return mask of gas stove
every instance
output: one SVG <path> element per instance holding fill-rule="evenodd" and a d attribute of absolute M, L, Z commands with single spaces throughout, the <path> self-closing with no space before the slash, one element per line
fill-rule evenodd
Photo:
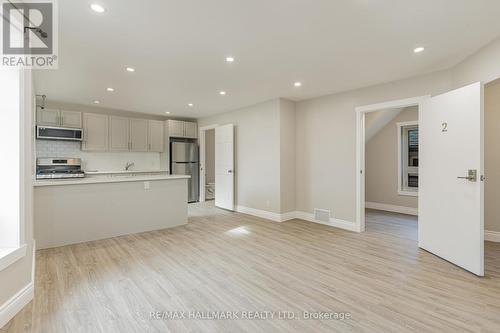
<path fill-rule="evenodd" d="M 85 174 L 81 167 L 81 159 L 77 158 L 37 158 L 36 177 L 38 179 L 59 179 L 80 178 L 84 178 Z"/>

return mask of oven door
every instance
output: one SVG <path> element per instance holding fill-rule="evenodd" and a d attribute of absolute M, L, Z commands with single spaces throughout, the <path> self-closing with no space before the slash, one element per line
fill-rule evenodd
<path fill-rule="evenodd" d="M 75 141 L 82 141 L 83 136 L 83 132 L 81 129 L 77 129 L 57 127 L 37 126 L 36 135 L 37 139 L 62 140 Z"/>

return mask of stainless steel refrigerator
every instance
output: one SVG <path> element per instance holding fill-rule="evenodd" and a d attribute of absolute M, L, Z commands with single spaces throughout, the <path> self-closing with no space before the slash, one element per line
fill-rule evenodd
<path fill-rule="evenodd" d="M 199 200 L 199 160 L 198 147 L 197 143 L 181 142 L 174 142 L 176 141 L 170 143 L 171 160 L 170 165 L 171 174 L 184 175 L 190 175 L 191 177 L 188 181 L 188 202 L 195 202 Z"/>

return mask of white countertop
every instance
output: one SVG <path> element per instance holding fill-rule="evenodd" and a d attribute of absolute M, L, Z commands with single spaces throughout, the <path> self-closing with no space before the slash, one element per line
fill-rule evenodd
<path fill-rule="evenodd" d="M 89 170 L 84 172 L 89 175 L 96 175 L 117 174 L 130 174 L 149 173 L 168 173 L 168 171 L 164 170 L 114 170 L 116 171 L 110 170 Z"/>
<path fill-rule="evenodd" d="M 171 180 L 180 179 L 189 179 L 191 176 L 183 175 L 147 175 L 145 176 L 134 176 L 100 177 L 90 177 L 74 179 L 65 179 L 43 180 L 37 180 L 33 183 L 35 187 L 48 186 L 75 185 L 95 184 L 104 183 L 132 182 L 149 181 Z"/>

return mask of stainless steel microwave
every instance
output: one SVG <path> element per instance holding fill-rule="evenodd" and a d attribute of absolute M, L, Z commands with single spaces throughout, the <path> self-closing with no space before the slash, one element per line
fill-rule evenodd
<path fill-rule="evenodd" d="M 36 139 L 56 140 L 77 141 L 82 141 L 83 137 L 83 130 L 74 128 L 53 127 L 45 126 L 37 126 L 36 131 Z"/>

